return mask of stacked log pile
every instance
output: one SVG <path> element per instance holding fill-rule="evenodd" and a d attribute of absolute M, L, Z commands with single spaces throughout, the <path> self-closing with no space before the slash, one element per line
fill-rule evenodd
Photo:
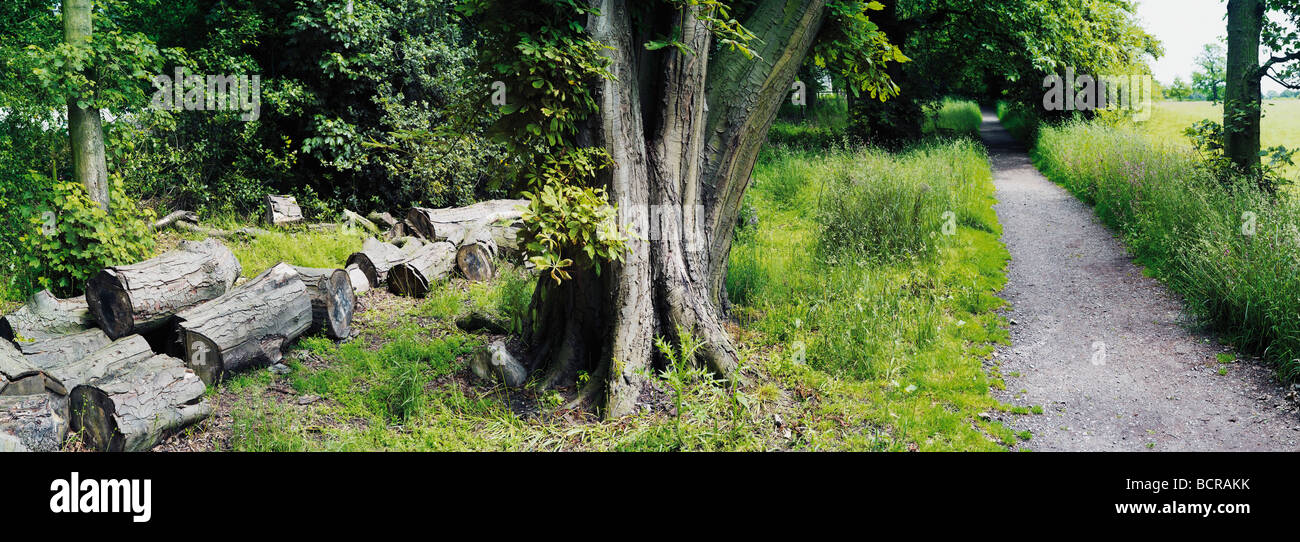
<path fill-rule="evenodd" d="M 436 282 L 456 272 L 471 280 L 487 280 L 495 276 L 497 260 L 518 255 L 522 200 L 494 200 L 454 209 L 412 208 L 403 221 L 385 213 L 343 213 L 345 224 L 375 235 L 340 268 L 308 268 L 279 264 L 250 280 L 239 282 L 243 269 L 231 250 L 211 235 L 204 241 L 183 241 L 176 249 L 137 264 L 107 267 L 87 280 L 83 297 L 60 300 L 48 291 L 35 294 L 23 306 L 0 320 L 0 451 L 59 451 L 70 431 L 79 432 L 87 445 L 100 450 L 125 451 L 145 450 L 212 413 L 203 393 L 234 371 L 279 363 L 289 345 L 306 332 L 319 332 L 335 340 L 349 339 L 358 294 L 380 286 L 400 295 L 425 297 Z M 266 222 L 276 226 L 301 220 L 301 212 L 291 197 L 268 196 Z M 155 229 L 171 227 L 204 232 L 193 213 L 177 211 L 155 224 Z"/>

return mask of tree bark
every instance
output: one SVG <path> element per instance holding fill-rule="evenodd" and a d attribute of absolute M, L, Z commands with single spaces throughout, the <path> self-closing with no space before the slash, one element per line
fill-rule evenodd
<path fill-rule="evenodd" d="M 112 342 L 101 329 L 90 329 L 83 332 L 56 337 L 33 342 L 18 342 L 18 348 L 29 362 L 38 367 L 48 370 L 51 366 L 78 360 L 106 346 Z"/>
<path fill-rule="evenodd" d="M 29 298 L 25 304 L 14 312 L 0 319 L 0 338 L 11 341 L 21 338 L 25 340 L 41 340 L 79 332 L 94 326 L 94 321 L 85 298 L 58 299 L 49 290 L 42 290 Z"/>
<path fill-rule="evenodd" d="M 186 364 L 195 371 L 204 382 L 211 385 L 221 381 L 226 374 L 247 368 L 278 363 L 289 343 L 305 333 L 312 323 L 312 305 L 306 286 L 292 266 L 280 264 L 218 298 L 177 314 L 177 332 Z"/>
<path fill-rule="evenodd" d="M 32 395 L 10 396 L 0 396 L 0 452 L 54 452 L 60 450 L 69 427 L 68 412 L 68 398 L 48 393 L 40 393 Z"/>
<path fill-rule="evenodd" d="M 72 429 L 81 432 L 89 445 L 101 451 L 146 451 L 170 435 L 209 416 L 212 408 L 204 399 L 205 386 L 199 377 L 179 360 L 165 355 L 155 355 L 144 360 L 128 363 L 115 367 L 102 377 L 94 379 L 73 389 L 71 397 Z"/>
<path fill-rule="evenodd" d="M 242 270 L 239 261 L 230 250 L 218 241 L 209 239 L 201 242 L 182 241 L 178 249 L 141 263 L 107 268 L 90 279 L 86 287 L 86 300 L 95 319 L 110 338 L 116 339 L 135 333 L 142 333 L 161 327 L 176 313 L 225 294 L 238 278 Z"/>
<path fill-rule="evenodd" d="M 351 336 L 351 324 L 356 303 L 356 296 L 351 283 L 348 272 L 342 269 L 319 269 L 294 267 L 304 283 L 311 301 L 312 311 L 312 324 L 311 331 L 323 330 L 330 339 L 341 340 Z"/>
<path fill-rule="evenodd" d="M 426 296 L 433 282 L 439 279 L 449 276 L 456 263 L 457 248 L 450 242 L 440 241 L 421 246 L 407 259 L 391 268 L 388 278 L 388 287 L 392 293 L 405 296 L 422 297 Z"/>
<path fill-rule="evenodd" d="M 1224 109 L 1225 153 L 1237 169 L 1243 172 L 1256 172 L 1260 166 L 1261 130 L 1261 76 L 1259 72 L 1259 54 L 1260 40 L 1265 11 L 1263 0 L 1229 0 L 1227 19 L 1227 68 Z"/>
<path fill-rule="evenodd" d="M 60 381 L 69 390 L 105 376 L 122 366 L 147 360 L 155 355 L 147 341 L 139 335 L 132 335 L 113 342 L 80 357 L 64 357 L 47 360 L 41 367 L 50 375 Z"/>
<path fill-rule="evenodd" d="M 60 395 L 67 395 L 68 390 L 60 380 L 33 364 L 22 356 L 13 346 L 6 342 L 0 342 L 0 396 L 29 395 L 43 393 L 47 391 Z"/>
<path fill-rule="evenodd" d="M 92 93 L 86 88 L 79 95 L 68 98 L 68 120 L 73 170 L 76 179 L 83 184 L 89 197 L 107 212 L 110 208 L 104 139 L 100 112 L 94 102 Z M 92 18 L 93 0 L 65 0 L 62 4 L 65 42 L 76 49 L 84 51 L 88 49 L 93 31 Z M 96 79 L 93 69 L 87 69 L 85 74 L 92 83 Z M 87 107 L 81 107 L 78 103 L 81 97 L 86 97 Z"/>
<path fill-rule="evenodd" d="M 301 209 L 293 196 L 279 195 L 266 195 L 265 200 L 265 210 L 263 219 L 266 224 L 272 226 L 277 226 L 285 224 L 300 222 L 304 219 Z"/>
<path fill-rule="evenodd" d="M 734 378 L 739 359 L 720 321 L 727 259 L 740 201 L 767 133 L 822 23 L 823 0 L 763 0 L 753 7 L 743 24 L 758 36 L 751 44 L 762 58 L 749 59 L 737 52 L 713 51 L 711 31 L 696 17 L 697 6 L 685 6 L 660 28 L 633 27 L 628 1 L 596 0 L 587 27 L 594 38 L 608 46 L 609 69 L 614 77 L 599 83 L 599 113 L 581 137 L 608 150 L 614 166 L 602 172 L 602 181 L 618 211 L 618 223 L 633 232 L 625 261 L 604 266 L 597 276 L 587 262 L 577 261 L 572 279 L 557 285 L 549 277 L 540 277 L 524 328 L 532 367 L 547 371 L 540 381 L 544 387 L 570 386 L 581 369 L 594 376 L 573 405 L 603 397 L 606 417 L 624 416 L 639 409 L 653 365 L 652 342 L 656 334 L 680 340 L 679 329 L 704 341 L 698 360 L 723 378 Z M 666 48 L 656 57 L 645 54 L 642 44 L 648 34 L 680 32 L 680 40 L 692 53 Z"/>

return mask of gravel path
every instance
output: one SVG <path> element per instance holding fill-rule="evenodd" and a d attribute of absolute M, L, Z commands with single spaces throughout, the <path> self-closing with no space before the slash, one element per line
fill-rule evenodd
<path fill-rule="evenodd" d="M 1252 358 L 1221 365 L 1215 354 L 1231 351 L 1192 326 L 1178 298 L 1157 281 L 1144 276 L 1118 239 L 1097 220 L 1091 209 L 1037 172 L 1023 148 L 999 123 L 994 113 L 986 110 L 981 134 L 993 160 L 998 203 L 994 208 L 1004 228 L 1003 240 L 1012 255 L 1004 296 L 1011 306 L 1005 313 L 1011 320 L 1011 346 L 1000 348 L 993 356 L 1005 379 L 1006 391 L 994 391 L 999 400 L 1020 406 L 1042 405 L 1043 415 L 993 414 L 1016 431 L 1030 430 L 1033 438 L 1019 446 L 1035 450 L 1105 451 L 1180 450 L 1239 451 L 1300 450 L 1300 423 L 1293 392 L 1285 390 L 1271 377 L 1271 370 Z"/>

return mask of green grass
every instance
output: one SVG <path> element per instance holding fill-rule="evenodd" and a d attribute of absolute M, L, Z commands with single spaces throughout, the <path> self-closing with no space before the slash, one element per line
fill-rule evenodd
<path fill-rule="evenodd" d="M 1002 320 L 995 314 L 1007 253 L 998 240 L 988 160 L 978 146 L 966 141 L 932 144 L 896 157 L 876 151 L 764 151 L 746 204 L 759 218 L 735 243 L 728 282 L 739 323 L 733 335 L 750 381 L 734 387 L 701 379 L 691 371 L 673 371 L 658 383 L 680 407 L 607 422 L 560 410 L 562 395 L 533 389 L 507 390 L 471 378 L 464 360 L 483 339 L 455 328 L 455 317 L 480 310 L 502 321 L 515 320 L 526 311 L 535 279 L 524 271 L 508 270 L 495 282 L 471 284 L 457 278 L 441 285 L 425 300 L 398 298 L 379 292 L 362 298 L 369 308 L 356 319 L 361 336 L 342 345 L 320 338 L 307 338 L 288 356 L 293 372 L 282 377 L 262 370 L 232 378 L 217 396 L 232 414 L 229 448 L 237 450 L 612 450 L 635 451 L 720 450 L 1004 450 L 1026 438 L 978 414 L 1012 409 L 992 399 L 989 387 L 1003 385 L 982 367 L 994 344 L 1007 339 Z M 901 190 L 917 191 L 922 183 L 949 196 L 923 211 L 928 215 L 951 208 L 960 218 L 952 235 L 925 236 L 935 249 L 903 259 L 879 259 L 865 250 L 839 251 L 833 262 L 816 256 L 824 231 L 817 218 L 829 190 L 836 184 L 886 177 Z M 288 386 L 295 394 L 321 396 L 320 401 L 303 407 L 274 390 Z M 887 205 L 866 197 L 862 205 Z"/>
<path fill-rule="evenodd" d="M 1163 101 L 1154 103 L 1151 119 L 1136 124 L 1144 133 L 1191 147 L 1190 141 L 1183 134 L 1184 129 L 1199 121 L 1208 119 L 1221 123 L 1223 118 L 1223 105 L 1204 101 L 1194 102 Z M 1300 149 L 1300 99 L 1281 99 L 1277 100 L 1265 100 L 1261 131 L 1261 145 L 1266 148 L 1280 145 L 1292 149 Z M 1293 181 L 1300 180 L 1300 166 L 1291 166 L 1284 173 Z"/>
<path fill-rule="evenodd" d="M 1078 122 L 1042 129 L 1033 158 L 1043 172 L 1093 206 L 1101 220 L 1121 233 L 1140 263 L 1186 298 L 1189 308 L 1233 344 L 1259 353 L 1277 365 L 1281 377 L 1290 379 L 1300 375 L 1300 207 L 1295 197 L 1271 198 L 1246 185 L 1229 188 L 1218 183 L 1199 168 L 1197 159 L 1179 140 L 1147 134 L 1135 127 Z"/>
<path fill-rule="evenodd" d="M 849 448 L 946 450 L 999 449 L 1017 438 L 1002 425 L 979 420 L 976 413 L 991 409 L 1008 410 L 990 397 L 988 388 L 1002 383 L 984 372 L 981 359 L 1008 336 L 994 310 L 1003 303 L 994 295 L 1005 281 L 1003 270 L 1008 254 L 999 241 L 1000 228 L 992 211 L 992 178 L 984 151 L 968 140 L 929 145 L 896 156 L 877 151 L 836 151 L 820 154 L 786 149 L 765 153 L 755 171 L 755 184 L 745 198 L 758 212 L 761 227 L 743 232 L 733 249 L 727 287 L 742 325 L 756 332 L 755 341 L 784 352 L 785 365 L 778 374 L 814 380 L 837 390 L 824 409 L 851 423 L 875 427 L 874 441 L 855 440 Z M 920 236 L 933 250 L 914 251 L 902 260 L 887 258 L 866 243 L 837 248 L 832 258 L 817 258 L 825 225 L 837 217 L 849 219 L 893 211 L 901 200 L 912 214 L 917 194 L 943 194 L 920 207 L 920 228 L 887 230 L 870 227 L 875 243 L 892 246 L 913 245 Z M 940 227 L 945 210 L 959 217 L 953 235 L 943 235 Z M 844 200 L 836 190 L 846 184 L 855 197 Z M 871 183 L 887 186 L 879 190 L 865 187 Z"/>
<path fill-rule="evenodd" d="M 935 133 L 977 135 L 982 123 L 982 114 L 978 105 L 974 102 L 950 98 L 946 98 L 940 102 L 926 109 L 926 118 L 923 124 L 924 133 Z"/>
<path fill-rule="evenodd" d="M 1039 118 L 1033 109 L 1016 103 L 1001 101 L 997 104 L 997 115 L 1003 127 L 1019 140 L 1031 146 L 1038 136 L 1039 124 Z"/>

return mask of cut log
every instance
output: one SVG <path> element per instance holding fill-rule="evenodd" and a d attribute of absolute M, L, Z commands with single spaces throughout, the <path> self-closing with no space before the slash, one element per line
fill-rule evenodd
<path fill-rule="evenodd" d="M 31 296 L 25 304 L 14 312 L 0 319 L 0 338 L 11 341 L 26 340 L 41 340 L 83 331 L 94 326 L 94 320 L 90 312 L 85 298 L 59 299 L 46 289 Z"/>
<path fill-rule="evenodd" d="M 197 224 L 199 220 L 198 214 L 192 211 L 183 210 L 179 210 L 171 213 L 153 223 L 151 229 L 155 231 L 161 230 L 174 225 L 177 221 L 183 221 Z"/>
<path fill-rule="evenodd" d="M 176 358 L 164 355 L 155 355 L 146 359 L 117 366 L 101 377 L 75 387 L 71 395 L 72 428 L 81 433 L 91 447 L 104 451 L 147 451 L 170 435 L 210 415 L 211 407 L 204 399 L 205 385 L 197 375 Z"/>
<path fill-rule="evenodd" d="M 202 226 L 185 221 L 178 221 L 173 224 L 176 228 L 203 234 L 209 237 L 225 239 L 249 239 L 268 234 L 271 232 L 260 228 L 246 227 L 230 231 Z"/>
<path fill-rule="evenodd" d="M 86 297 L 91 313 L 108 336 L 113 339 L 162 327 L 178 312 L 223 295 L 235 283 L 242 269 L 238 260 L 228 248 L 216 240 L 209 239 L 200 242 L 182 241 L 178 249 L 141 263 L 107 268 L 90 279 L 86 287 Z"/>
<path fill-rule="evenodd" d="M 342 213 L 343 223 L 350 227 L 358 227 L 373 235 L 380 235 L 381 232 L 378 226 L 370 220 L 354 212 L 345 209 Z"/>
<path fill-rule="evenodd" d="M 50 363 L 41 367 L 49 375 L 59 380 L 68 390 L 96 379 L 105 377 L 113 371 L 129 364 L 136 363 L 152 358 L 155 354 L 146 340 L 139 335 L 132 335 L 113 342 L 78 359 L 65 358 L 51 360 Z"/>
<path fill-rule="evenodd" d="M 473 281 L 484 281 L 489 280 L 495 276 L 495 260 L 498 255 L 498 247 L 490 231 L 485 227 L 480 227 L 466 235 L 459 245 L 456 255 L 457 267 L 466 278 Z"/>
<path fill-rule="evenodd" d="M 225 374 L 246 368 L 280 362 L 285 347 L 308 330 L 312 323 L 312 305 L 305 285 L 293 267 L 282 263 L 222 296 L 177 314 L 177 332 L 185 362 L 209 385 L 219 382 Z"/>
<path fill-rule="evenodd" d="M 409 259 L 393 267 L 388 276 L 388 288 L 393 294 L 416 297 L 424 297 L 429 292 L 430 286 L 434 281 L 448 276 L 456 264 L 456 247 L 449 242 L 435 242 L 419 247 Z"/>
<path fill-rule="evenodd" d="M 363 244 L 362 251 L 350 255 L 345 266 L 356 265 L 366 276 L 372 288 L 379 287 L 387 282 L 390 270 L 396 265 L 409 258 L 414 250 L 418 248 L 418 243 L 409 243 L 404 247 L 382 242 L 369 237 Z"/>
<path fill-rule="evenodd" d="M 0 452 L 52 452 L 60 450 L 69 427 L 68 412 L 68 398 L 48 393 L 16 396 L 0 396 Z"/>
<path fill-rule="evenodd" d="M 346 270 L 348 274 L 350 283 L 356 296 L 370 290 L 370 280 L 357 264 L 347 265 Z"/>
<path fill-rule="evenodd" d="M 112 340 L 100 329 L 90 329 L 82 332 L 33 342 L 18 342 L 18 348 L 28 362 L 42 369 L 47 370 L 52 366 L 79 360 L 93 352 L 110 344 Z M 68 386 L 75 385 L 64 382 Z"/>
<path fill-rule="evenodd" d="M 263 218 L 264 222 L 268 225 L 275 226 L 303 221 L 304 217 L 300 207 L 293 196 L 283 195 L 267 195 L 265 199 L 265 212 Z"/>
<path fill-rule="evenodd" d="M 464 207 L 436 209 L 414 207 L 408 211 L 407 220 L 421 236 L 432 241 L 454 240 L 463 237 L 465 233 L 485 224 L 500 222 L 512 222 L 518 220 L 522 215 L 521 207 L 528 205 L 528 200 L 488 200 Z"/>
<path fill-rule="evenodd" d="M 356 295 L 351 284 L 348 272 L 342 269 L 323 269 L 294 267 L 306 287 L 312 305 L 312 324 L 311 331 L 323 330 L 329 338 L 338 340 L 348 338 L 351 334 L 351 323 L 356 304 Z"/>
<path fill-rule="evenodd" d="M 60 380 L 28 361 L 12 346 L 7 342 L 0 342 L 0 396 L 30 395 L 51 392 L 58 395 L 67 396 L 68 390 Z"/>
<path fill-rule="evenodd" d="M 397 227 L 400 222 L 389 213 L 385 212 L 371 212 L 365 216 L 377 225 L 381 224 L 390 229 Z"/>

